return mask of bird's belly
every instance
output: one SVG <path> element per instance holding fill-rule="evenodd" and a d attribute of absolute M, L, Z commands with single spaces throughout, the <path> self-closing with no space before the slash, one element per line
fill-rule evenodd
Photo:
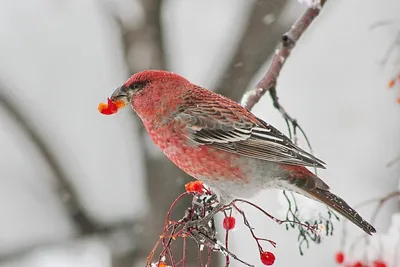
<path fill-rule="evenodd" d="M 218 150 L 207 146 L 194 146 L 185 142 L 186 141 L 175 137 L 175 140 L 172 138 L 168 140 L 170 144 L 159 145 L 166 156 L 184 171 L 195 178 L 211 180 L 221 180 L 223 181 L 228 180 L 246 182 L 247 178 L 245 173 L 242 172 L 239 162 L 241 158 L 237 155 Z"/>
<path fill-rule="evenodd" d="M 216 149 L 206 145 L 199 146 L 188 141 L 186 137 L 175 130 L 170 128 L 168 130 L 159 128 L 151 131 L 151 135 L 154 142 L 159 146 L 166 156 L 180 168 L 191 176 L 203 181 L 211 187 L 225 199 L 231 199 L 235 197 L 247 198 L 255 195 L 262 190 L 267 188 L 276 187 L 277 180 L 282 176 L 282 172 L 278 164 L 245 157 L 235 154 Z"/>

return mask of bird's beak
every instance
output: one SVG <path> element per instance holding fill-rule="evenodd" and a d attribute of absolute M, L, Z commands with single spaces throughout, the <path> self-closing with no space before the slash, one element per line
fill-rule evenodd
<path fill-rule="evenodd" d="M 128 104 L 130 99 L 130 95 L 127 88 L 124 86 L 120 86 L 122 87 L 117 88 L 112 94 L 110 98 L 112 102 L 122 101 L 126 104 Z"/>

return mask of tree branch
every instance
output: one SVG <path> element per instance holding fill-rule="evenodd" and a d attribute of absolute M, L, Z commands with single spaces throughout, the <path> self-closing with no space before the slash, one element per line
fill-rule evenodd
<path fill-rule="evenodd" d="M 120 262 L 126 259 L 125 255 L 130 254 L 134 257 L 137 252 L 138 240 L 136 237 L 134 226 L 131 222 L 122 222 L 113 225 L 112 227 L 96 233 L 83 235 L 79 237 L 31 245 L 10 253 L 1 255 L 0 262 L 2 266 L 17 261 L 25 257 L 29 257 L 36 253 L 40 253 L 47 250 L 51 250 L 55 248 L 62 248 L 68 251 L 70 249 L 82 243 L 85 243 L 90 240 L 93 241 L 97 241 L 106 246 L 113 256 L 112 261 L 112 266 L 116 267 L 125 266 L 132 266 L 132 259 L 128 262 Z"/>
<path fill-rule="evenodd" d="M 319 14 L 322 8 L 327 1 L 328 0 L 321 0 L 318 6 L 309 7 L 306 11 L 296 22 L 289 31 L 282 35 L 280 47 L 276 53 L 267 72 L 254 89 L 247 92 L 242 99 L 242 105 L 250 111 L 254 106 L 268 90 L 275 89 L 277 84 L 277 80 L 283 67 L 291 52 L 304 32 L 307 30 L 310 25 Z M 275 96 L 274 102 L 278 103 L 278 98 Z"/>
<path fill-rule="evenodd" d="M 145 16 L 144 22 L 137 28 L 130 25 L 128 26 L 124 25 L 116 16 L 116 19 L 121 28 L 122 34 L 122 41 L 126 63 L 130 73 L 135 73 L 149 68 L 164 69 L 166 68 L 162 27 L 161 18 L 161 8 L 163 0 L 141 0 Z M 135 50 L 135 54 L 131 52 Z"/>
<path fill-rule="evenodd" d="M 58 184 L 58 189 L 61 201 L 67 195 L 67 200 L 63 202 L 67 207 L 69 213 L 78 230 L 78 235 L 91 234 L 98 230 L 98 226 L 89 217 L 79 202 L 79 198 L 73 187 L 56 154 L 51 149 L 46 142 L 36 130 L 29 119 L 24 115 L 12 100 L 5 92 L 8 92 L 4 85 L 0 85 L 0 105 L 8 112 L 10 116 L 34 145 L 45 161 L 57 180 Z"/>
<path fill-rule="evenodd" d="M 234 55 L 227 66 L 227 69 L 219 81 L 215 91 L 236 101 L 240 100 L 246 88 L 257 71 L 267 59 L 275 50 L 278 43 L 279 38 L 284 31 L 284 26 L 277 21 L 286 4 L 287 0 L 273 1 L 258 0 L 252 8 L 251 14 L 247 23 L 247 27 L 241 39 Z"/>

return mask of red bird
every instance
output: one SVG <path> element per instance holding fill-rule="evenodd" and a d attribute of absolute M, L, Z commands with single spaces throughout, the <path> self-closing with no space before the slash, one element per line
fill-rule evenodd
<path fill-rule="evenodd" d="M 369 235 L 377 231 L 342 199 L 329 191 L 329 186 L 305 167 L 325 168 L 324 162 L 298 147 L 287 137 L 271 125 L 263 121 L 234 101 L 218 94 L 193 84 L 179 75 L 167 71 L 149 70 L 134 74 L 110 96 L 112 101 L 122 100 L 130 104 L 141 119 L 149 135 L 171 161 L 191 176 L 209 185 L 220 197 L 222 202 L 227 203 L 237 197 L 245 198 L 254 196 L 263 189 L 278 188 L 295 192 L 326 204 L 358 226 Z"/>

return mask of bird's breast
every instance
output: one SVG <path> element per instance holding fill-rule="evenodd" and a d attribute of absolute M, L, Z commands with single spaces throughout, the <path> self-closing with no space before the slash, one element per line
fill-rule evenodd
<path fill-rule="evenodd" d="M 198 145 L 189 140 L 187 137 L 185 126 L 172 122 L 171 123 L 158 127 L 146 127 L 149 134 L 154 142 L 163 152 L 166 156 L 180 168 L 191 176 L 199 179 L 216 180 L 224 180 L 228 179 L 233 181 L 235 180 L 246 181 L 246 174 L 242 172 L 243 163 L 240 156 L 238 155 L 218 150 L 206 145 Z"/>
<path fill-rule="evenodd" d="M 180 168 L 192 177 L 203 181 L 209 186 L 226 201 L 232 200 L 234 196 L 245 198 L 254 196 L 259 192 L 267 188 L 276 187 L 280 187 L 277 183 L 283 175 L 282 171 L 278 164 L 242 156 L 213 148 L 207 145 L 197 145 L 190 141 L 187 137 L 184 126 L 172 124 L 168 124 L 161 127 L 156 127 L 146 126 L 148 132 L 155 144 L 159 146 L 166 156 Z"/>

